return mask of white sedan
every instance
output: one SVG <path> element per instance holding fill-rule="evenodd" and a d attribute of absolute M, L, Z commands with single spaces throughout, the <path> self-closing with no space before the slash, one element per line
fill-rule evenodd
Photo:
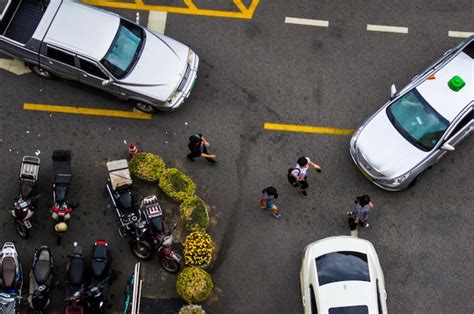
<path fill-rule="evenodd" d="M 387 313 L 386 294 L 383 274 L 375 248 L 369 241 L 349 236 L 337 236 L 323 239 L 309 244 L 305 249 L 300 274 L 300 280 L 302 299 L 305 314 L 323 313 L 336 314 L 346 314 Z"/>

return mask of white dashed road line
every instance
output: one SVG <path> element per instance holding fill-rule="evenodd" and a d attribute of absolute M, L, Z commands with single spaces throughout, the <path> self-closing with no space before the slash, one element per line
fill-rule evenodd
<path fill-rule="evenodd" d="M 306 25 L 310 26 L 323 27 L 329 27 L 329 21 L 323 20 L 308 19 L 291 17 L 286 17 L 285 19 L 285 23 L 290 24 Z"/>
<path fill-rule="evenodd" d="M 165 33 L 166 22 L 167 18 L 167 12 L 155 11 L 149 11 L 148 23 L 147 28 L 150 30 L 163 34 Z"/>
<path fill-rule="evenodd" d="M 474 35 L 474 32 L 469 32 L 453 31 L 449 31 L 448 34 L 449 37 L 462 38 L 467 38 L 473 35 Z"/>
<path fill-rule="evenodd" d="M 408 28 L 406 27 L 391 26 L 379 25 L 367 24 L 367 31 L 387 32 L 396 33 L 402 33 L 407 34 L 408 32 Z"/>

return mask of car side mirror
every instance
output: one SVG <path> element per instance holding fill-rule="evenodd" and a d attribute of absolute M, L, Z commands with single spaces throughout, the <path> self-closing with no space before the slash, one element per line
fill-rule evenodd
<path fill-rule="evenodd" d="M 397 95 L 397 91 L 395 85 L 396 84 L 392 84 L 391 86 L 390 93 L 390 99 L 394 99 Z"/>
<path fill-rule="evenodd" d="M 114 81 L 111 79 L 107 80 L 103 80 L 101 84 L 103 86 L 107 86 L 109 85 Z"/>
<path fill-rule="evenodd" d="M 442 150 L 449 151 L 453 151 L 456 149 L 453 146 L 447 143 L 444 143 L 441 147 Z"/>

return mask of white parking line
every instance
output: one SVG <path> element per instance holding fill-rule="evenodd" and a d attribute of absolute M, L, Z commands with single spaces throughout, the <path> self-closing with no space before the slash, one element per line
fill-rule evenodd
<path fill-rule="evenodd" d="M 449 31 L 448 34 L 449 37 L 462 38 L 467 38 L 474 34 L 474 32 L 469 32 L 453 31 Z"/>
<path fill-rule="evenodd" d="M 148 23 L 147 28 L 153 31 L 163 34 L 165 33 L 166 22 L 167 18 L 167 12 L 155 11 L 149 11 Z"/>
<path fill-rule="evenodd" d="M 391 26 L 379 25 L 367 24 L 367 31 L 389 32 L 394 33 L 408 33 L 408 28 L 406 27 Z"/>
<path fill-rule="evenodd" d="M 324 27 L 328 27 L 329 25 L 329 21 L 323 20 L 308 19 L 291 17 L 286 17 L 285 19 L 285 23 L 290 24 L 306 25 L 311 26 Z"/>

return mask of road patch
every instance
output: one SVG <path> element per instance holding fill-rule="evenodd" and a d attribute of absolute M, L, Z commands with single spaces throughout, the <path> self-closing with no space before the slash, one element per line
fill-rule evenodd
<path fill-rule="evenodd" d="M 407 34 L 408 32 L 408 27 L 390 26 L 383 25 L 379 25 L 367 24 L 367 31 L 386 32 L 394 33 L 398 33 Z"/>
<path fill-rule="evenodd" d="M 140 112 L 124 111 L 105 109 L 100 109 L 81 107 L 64 106 L 52 105 L 38 104 L 28 103 L 24 103 L 23 108 L 25 110 L 52 112 L 62 113 L 77 114 L 86 115 L 103 116 L 123 118 L 138 119 L 151 120 L 153 115 L 149 114 Z"/>
<path fill-rule="evenodd" d="M 272 123 L 264 123 L 264 129 L 268 130 L 281 131 L 293 132 L 306 133 L 314 133 L 334 135 L 350 135 L 354 133 L 354 129 L 345 129 L 326 127 L 315 126 L 299 125 L 286 124 Z"/>
<path fill-rule="evenodd" d="M 285 17 L 285 23 L 288 24 L 293 24 L 310 26 L 323 27 L 329 27 L 329 21 L 323 20 L 309 19 L 301 18 L 289 17 Z"/>

